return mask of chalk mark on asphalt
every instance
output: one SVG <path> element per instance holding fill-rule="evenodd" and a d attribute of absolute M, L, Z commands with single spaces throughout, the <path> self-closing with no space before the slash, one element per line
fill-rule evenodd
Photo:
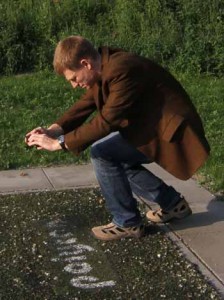
<path fill-rule="evenodd" d="M 76 276 L 71 279 L 70 283 L 73 287 L 85 289 L 89 289 L 109 287 L 113 287 L 116 283 L 116 282 L 112 280 L 105 281 L 101 281 L 96 277 L 88 275 L 93 269 L 91 265 L 86 261 L 87 259 L 86 255 L 83 255 L 84 252 L 96 252 L 96 250 L 89 245 L 79 244 L 76 237 L 70 232 L 65 232 L 64 228 L 66 223 L 60 220 L 61 221 L 52 221 L 47 224 L 48 228 L 51 230 L 49 234 L 54 241 L 59 252 L 58 256 L 51 259 L 52 262 L 56 262 L 63 261 L 69 263 L 62 270 Z"/>

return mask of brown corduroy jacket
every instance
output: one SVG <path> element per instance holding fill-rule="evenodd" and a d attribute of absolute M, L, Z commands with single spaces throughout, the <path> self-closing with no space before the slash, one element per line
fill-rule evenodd
<path fill-rule="evenodd" d="M 201 120 L 187 93 L 174 77 L 167 71 L 153 61 L 125 51 L 106 47 L 101 47 L 100 51 L 102 60 L 102 73 L 101 80 L 97 83 L 59 119 L 55 122 L 63 128 L 65 133 L 65 141 L 70 151 L 78 154 L 94 142 L 114 131 L 119 131 L 123 137 L 147 156 L 150 160 L 155 162 L 179 179 L 185 180 L 191 177 L 205 161 L 210 151 L 209 145 L 205 137 L 204 131 Z M 97 109 L 97 113 L 88 123 L 83 122 Z"/>

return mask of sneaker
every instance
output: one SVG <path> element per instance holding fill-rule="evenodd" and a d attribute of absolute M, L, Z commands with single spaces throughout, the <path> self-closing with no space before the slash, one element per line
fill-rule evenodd
<path fill-rule="evenodd" d="M 184 197 L 182 197 L 180 201 L 177 203 L 175 207 L 171 209 L 166 211 L 162 209 L 161 208 L 155 211 L 151 210 L 148 211 L 146 215 L 147 219 L 155 223 L 165 223 L 170 221 L 173 219 L 181 219 L 186 217 L 193 213 L 192 212 L 192 211 Z"/>
<path fill-rule="evenodd" d="M 121 238 L 131 237 L 140 238 L 144 233 L 144 227 L 143 225 L 139 225 L 125 228 L 123 227 L 119 227 L 113 223 L 109 223 L 109 224 L 96 227 L 93 227 L 92 230 L 93 235 L 98 239 L 106 241 L 112 240 L 123 239 Z"/>

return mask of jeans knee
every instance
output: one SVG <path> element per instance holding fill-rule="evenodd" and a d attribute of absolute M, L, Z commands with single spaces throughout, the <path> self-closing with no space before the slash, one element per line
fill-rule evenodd
<path fill-rule="evenodd" d="M 101 157 L 101 151 L 99 150 L 99 146 L 97 144 L 93 144 L 90 148 L 90 155 L 91 159 L 96 159 Z"/>
<path fill-rule="evenodd" d="M 111 161 L 111 157 L 110 156 L 107 152 L 107 151 L 106 147 L 101 147 L 103 146 L 99 143 L 95 143 L 91 146 L 90 150 L 90 154 L 91 160 L 109 161 Z"/>

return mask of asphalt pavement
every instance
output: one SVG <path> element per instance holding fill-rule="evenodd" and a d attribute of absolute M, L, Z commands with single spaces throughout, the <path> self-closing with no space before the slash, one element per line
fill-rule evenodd
<path fill-rule="evenodd" d="M 201 186 L 194 180 L 182 181 L 177 179 L 155 164 L 150 164 L 145 166 L 155 174 L 164 180 L 167 184 L 175 187 L 186 198 L 192 209 L 193 214 L 184 220 L 174 221 L 167 225 L 159 225 L 175 243 L 179 246 L 190 261 L 197 265 L 200 270 L 216 288 L 224 298 L 224 261 L 223 257 L 224 249 L 224 202 L 219 197 L 212 194 Z M 91 165 L 74 165 L 44 168 L 0 171 L 0 194 L 27 193 L 27 192 L 65 190 L 69 189 L 89 187 L 97 187 L 98 185 Z M 155 204 L 151 203 L 151 208 L 156 208 Z"/>

